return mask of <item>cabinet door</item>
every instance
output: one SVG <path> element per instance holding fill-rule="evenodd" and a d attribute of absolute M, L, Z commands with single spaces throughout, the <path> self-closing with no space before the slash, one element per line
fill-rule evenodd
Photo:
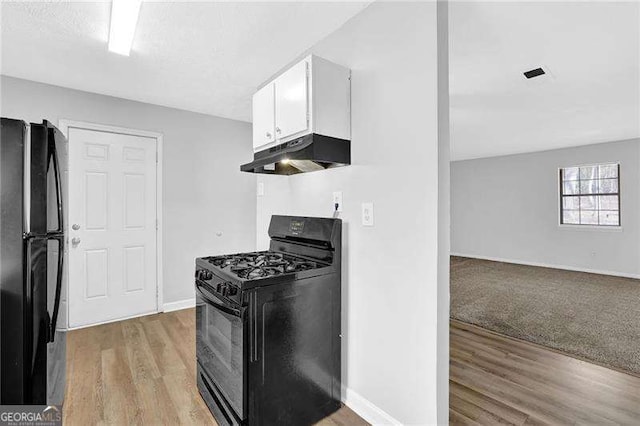
<path fill-rule="evenodd" d="M 270 83 L 261 89 L 253 95 L 253 142 L 254 152 L 263 146 L 275 141 L 274 120 L 274 83 Z"/>
<path fill-rule="evenodd" d="M 308 130 L 308 96 L 307 61 L 303 61 L 291 68 L 275 80 L 275 98 L 276 138 L 283 139 L 295 134 Z"/>

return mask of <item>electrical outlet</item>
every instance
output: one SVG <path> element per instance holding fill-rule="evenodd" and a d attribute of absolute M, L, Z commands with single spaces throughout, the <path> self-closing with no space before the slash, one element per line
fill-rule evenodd
<path fill-rule="evenodd" d="M 365 203 L 362 203 L 362 225 L 365 226 L 374 226 L 374 208 L 373 203 L 369 202 Z"/>
<path fill-rule="evenodd" d="M 262 182 L 258 182 L 257 187 L 257 196 L 262 197 L 260 196 L 264 196 L 264 183 Z"/>
<path fill-rule="evenodd" d="M 342 192 L 340 191 L 335 191 L 337 192 L 333 192 L 333 211 L 341 212 L 343 211 Z"/>

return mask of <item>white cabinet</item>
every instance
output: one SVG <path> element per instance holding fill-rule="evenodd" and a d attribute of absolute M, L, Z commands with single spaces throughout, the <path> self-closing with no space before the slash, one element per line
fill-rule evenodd
<path fill-rule="evenodd" d="M 275 112 L 274 83 L 269 83 L 253 95 L 253 143 L 254 151 L 258 151 L 262 148 L 271 144 L 276 140 L 275 133 L 275 123 L 273 118 Z"/>
<path fill-rule="evenodd" d="M 288 70 L 275 80 L 275 129 L 277 139 L 283 139 L 308 130 L 309 121 L 308 110 L 309 105 L 308 100 L 308 94 L 307 61 L 302 61 Z"/>
<path fill-rule="evenodd" d="M 311 133 L 343 139 L 350 140 L 350 70 L 346 68 L 316 56 L 308 56 L 265 85 L 253 96 L 253 141 L 254 151 L 259 151 Z"/>

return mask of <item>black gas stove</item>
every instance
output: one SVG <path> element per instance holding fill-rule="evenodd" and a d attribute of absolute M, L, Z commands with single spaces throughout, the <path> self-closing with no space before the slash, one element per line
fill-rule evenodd
<path fill-rule="evenodd" d="M 198 389 L 219 424 L 243 425 L 292 424 L 312 424 L 340 407 L 340 363 L 341 223 L 340 219 L 273 216 L 269 228 L 270 250 L 197 258 L 195 275 L 196 297 Z"/>

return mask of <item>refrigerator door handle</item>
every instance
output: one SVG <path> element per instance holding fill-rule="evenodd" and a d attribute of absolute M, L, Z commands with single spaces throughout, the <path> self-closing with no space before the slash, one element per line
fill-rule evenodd
<path fill-rule="evenodd" d="M 24 219 L 23 228 L 23 235 L 28 236 L 31 231 L 31 155 L 31 128 L 30 124 L 24 124 L 24 134 L 23 132 L 24 139 L 23 143 L 24 163 L 23 188 L 24 188 L 23 200 L 24 206 L 23 221 Z"/>
<path fill-rule="evenodd" d="M 60 233 L 64 232 L 64 212 L 62 196 L 62 190 L 61 183 L 59 162 L 56 145 L 55 138 L 55 132 L 50 132 L 52 136 L 49 140 L 49 159 L 53 158 L 53 164 L 54 170 L 55 182 L 57 205 L 58 222 L 58 226 L 56 230 L 49 232 L 56 233 Z"/>
<path fill-rule="evenodd" d="M 65 246 L 64 241 L 64 235 L 55 236 L 50 238 L 59 241 L 58 267 L 56 277 L 56 287 L 53 312 L 50 323 L 49 334 L 49 342 L 54 342 L 55 333 L 58 319 L 61 296 L 63 272 Z"/>

